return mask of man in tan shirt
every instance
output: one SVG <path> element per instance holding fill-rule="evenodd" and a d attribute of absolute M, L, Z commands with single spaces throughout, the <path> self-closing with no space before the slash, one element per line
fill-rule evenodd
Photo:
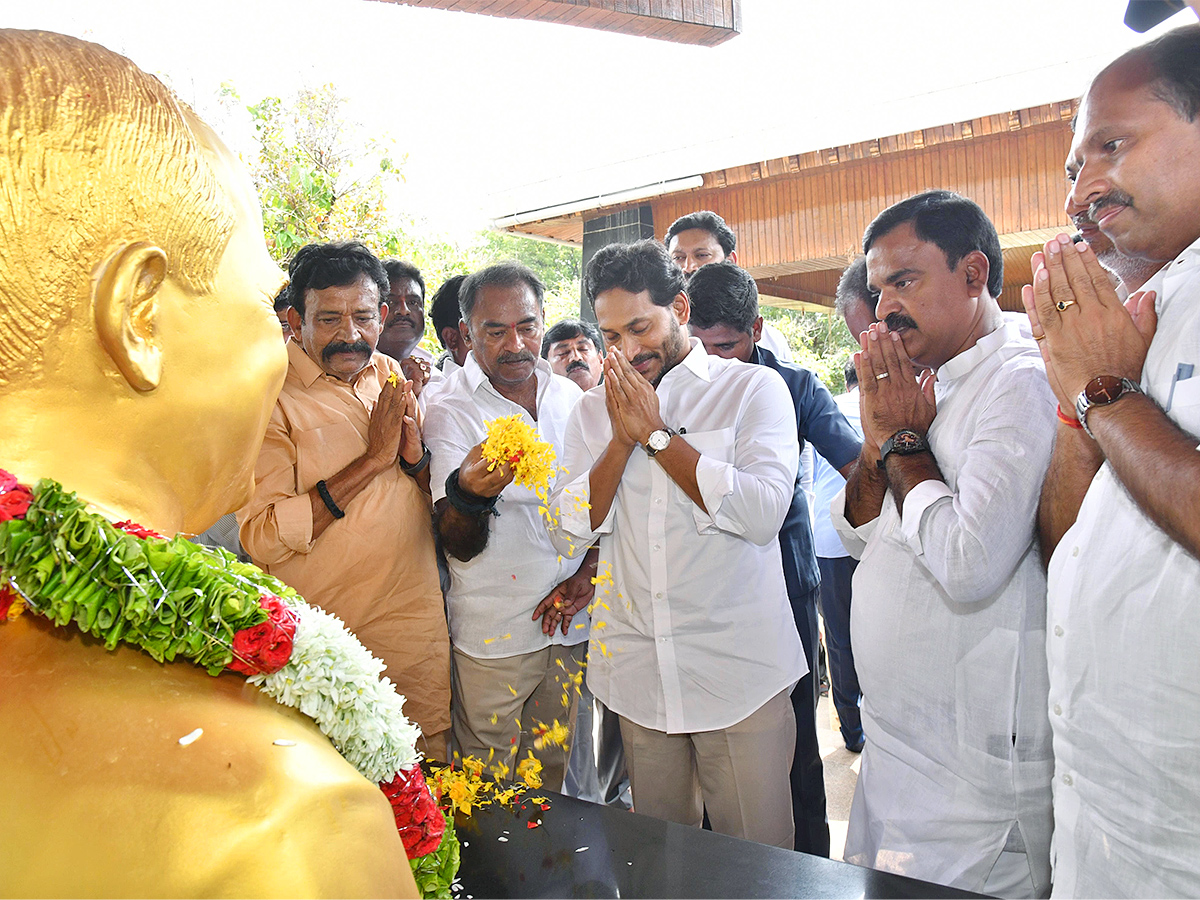
<path fill-rule="evenodd" d="M 309 245 L 291 263 L 288 318 L 295 336 L 288 344 L 288 372 L 256 464 L 253 500 L 238 513 L 241 541 L 256 563 L 293 587 L 309 601 L 339 616 L 369 650 L 387 664 L 387 674 L 407 698 L 404 712 L 423 729 L 428 757 L 446 759 L 445 733 L 450 725 L 449 639 L 438 578 L 431 524 L 428 457 L 421 440 L 419 411 L 411 387 L 395 361 L 374 351 L 387 311 L 388 278 L 380 262 L 360 243 Z"/>

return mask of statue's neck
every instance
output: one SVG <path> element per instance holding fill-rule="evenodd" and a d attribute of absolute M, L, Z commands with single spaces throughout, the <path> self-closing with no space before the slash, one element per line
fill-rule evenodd
<path fill-rule="evenodd" d="M 0 418 L 4 423 L 4 436 L 0 443 L 0 467 L 14 473 L 22 483 L 32 485 L 42 478 L 50 478 L 84 499 L 93 509 L 115 520 L 131 519 L 167 535 L 180 531 L 183 524 L 183 510 L 174 492 L 127 429 L 116 421 L 99 421 L 76 402 L 70 406 L 33 392 L 23 397 L 9 393 L 0 396 Z"/>

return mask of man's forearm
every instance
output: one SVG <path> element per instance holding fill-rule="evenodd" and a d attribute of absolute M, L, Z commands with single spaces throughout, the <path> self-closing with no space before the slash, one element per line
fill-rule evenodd
<path fill-rule="evenodd" d="M 626 466 L 633 449 L 632 445 L 624 446 L 611 441 L 596 460 L 589 473 L 589 486 L 590 526 L 593 531 L 599 528 L 607 517 L 610 510 Z"/>
<path fill-rule="evenodd" d="M 1074 523 L 1086 492 L 1105 458 L 1098 445 L 1080 428 L 1073 428 L 1060 422 L 1057 427 L 1056 442 L 1040 495 L 1038 514 L 1038 536 L 1043 563 L 1046 567 L 1055 549 L 1065 533 Z"/>
<path fill-rule="evenodd" d="M 862 453 L 847 478 L 845 493 L 845 515 L 848 522 L 856 528 L 874 520 L 880 514 L 888 485 L 885 473 L 876 466 L 877 455 L 870 455 L 870 448 L 865 444 Z"/>
<path fill-rule="evenodd" d="M 885 462 L 887 483 L 890 489 L 898 512 L 902 515 L 904 502 L 909 492 L 921 482 L 932 480 L 944 483 L 944 479 L 933 453 L 928 450 L 910 455 L 890 454 Z"/>
<path fill-rule="evenodd" d="M 387 468 L 366 455 L 355 460 L 337 473 L 325 480 L 326 489 L 337 507 L 344 511 L 349 503 L 378 475 Z M 316 487 L 309 491 L 313 519 L 312 536 L 314 542 L 336 519 L 324 501 Z"/>
<path fill-rule="evenodd" d="M 1093 408 L 1087 420 L 1101 451 L 1112 466 L 1115 473 L 1144 514 L 1195 557 L 1200 558 L 1200 454 L 1197 450 L 1197 438 L 1184 432 L 1148 397 L 1138 395 L 1121 399 L 1110 406 Z"/>

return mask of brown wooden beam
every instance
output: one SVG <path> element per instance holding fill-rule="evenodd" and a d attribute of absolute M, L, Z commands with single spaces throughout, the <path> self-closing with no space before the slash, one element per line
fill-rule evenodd
<path fill-rule="evenodd" d="M 679 43 L 714 46 L 736 36 L 741 29 L 740 0 L 378 0 L 415 6 L 571 25 Z"/>

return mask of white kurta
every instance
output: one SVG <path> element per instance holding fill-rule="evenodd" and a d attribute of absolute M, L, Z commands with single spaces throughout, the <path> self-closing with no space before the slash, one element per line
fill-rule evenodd
<path fill-rule="evenodd" d="M 1055 896 L 1102 897 L 1200 896 L 1200 609 L 1200 562 L 1145 517 L 1106 463 L 1092 482 L 1073 527 L 1063 537 L 1051 560 L 1049 575 L 1050 718 L 1054 729 Z M 1200 244 L 1199 240 L 1144 286 L 1158 292 L 1158 327 L 1143 369 L 1142 387 L 1185 432 L 1200 436 Z"/>
<path fill-rule="evenodd" d="M 612 582 L 597 587 L 587 679 L 593 693 L 607 708 L 645 728 L 673 734 L 718 730 L 741 722 L 781 691 L 789 690 L 808 670 L 787 596 L 777 535 L 792 499 L 799 454 L 794 405 L 783 379 L 771 368 L 711 357 L 694 337 L 690 354 L 664 376 L 657 389 L 662 418 L 701 454 L 695 475 L 708 512 L 703 512 L 642 448 L 633 449 L 608 516 L 594 531 L 589 524 L 590 470 L 612 435 L 602 384 L 587 393 L 573 411 L 566 439 L 565 475 L 551 501 L 558 520 L 551 537 L 564 555 L 581 553 L 600 535 L 600 573 L 611 570 Z"/>
<path fill-rule="evenodd" d="M 980 892 L 1002 849 L 1028 852 L 1035 891 L 1045 893 L 1049 877 L 1051 747 L 1046 708 L 1045 582 L 1035 543 L 1036 509 L 1054 438 L 1055 401 L 1034 343 L 1007 323 L 941 367 L 936 383 L 937 414 L 927 437 L 946 482 L 924 481 L 906 495 L 902 518 L 889 492 L 878 517 L 855 530 L 844 517 L 844 490 L 832 502 L 832 519 L 848 550 L 862 558 L 854 576 L 851 636 L 863 696 L 862 717 L 866 743 L 844 851 L 846 861 Z"/>
<path fill-rule="evenodd" d="M 534 491 L 513 482 L 503 490 L 496 508 L 501 515 L 489 519 L 489 536 L 486 548 L 467 563 L 446 555 L 452 583 L 445 596 L 452 646 L 477 659 L 510 657 L 539 650 L 552 644 L 576 644 L 587 639 L 588 614 L 581 610 L 573 620 L 575 626 L 565 637 L 557 629 L 552 638 L 543 634 L 540 621 L 532 621 L 533 610 L 552 589 L 577 571 L 581 560 L 564 559 L 552 545 L 539 509 L 543 504 Z M 431 487 L 434 503 L 444 498 L 446 477 L 460 466 L 468 451 L 486 438 L 486 423 L 502 416 L 518 415 L 555 449 L 557 460 L 561 462 L 568 416 L 583 392 L 567 378 L 553 374 L 545 360 L 536 360 L 538 421 L 534 421 L 522 407 L 498 393 L 471 354 L 463 366 L 449 376 L 425 415 L 424 439 L 431 452 Z"/>

